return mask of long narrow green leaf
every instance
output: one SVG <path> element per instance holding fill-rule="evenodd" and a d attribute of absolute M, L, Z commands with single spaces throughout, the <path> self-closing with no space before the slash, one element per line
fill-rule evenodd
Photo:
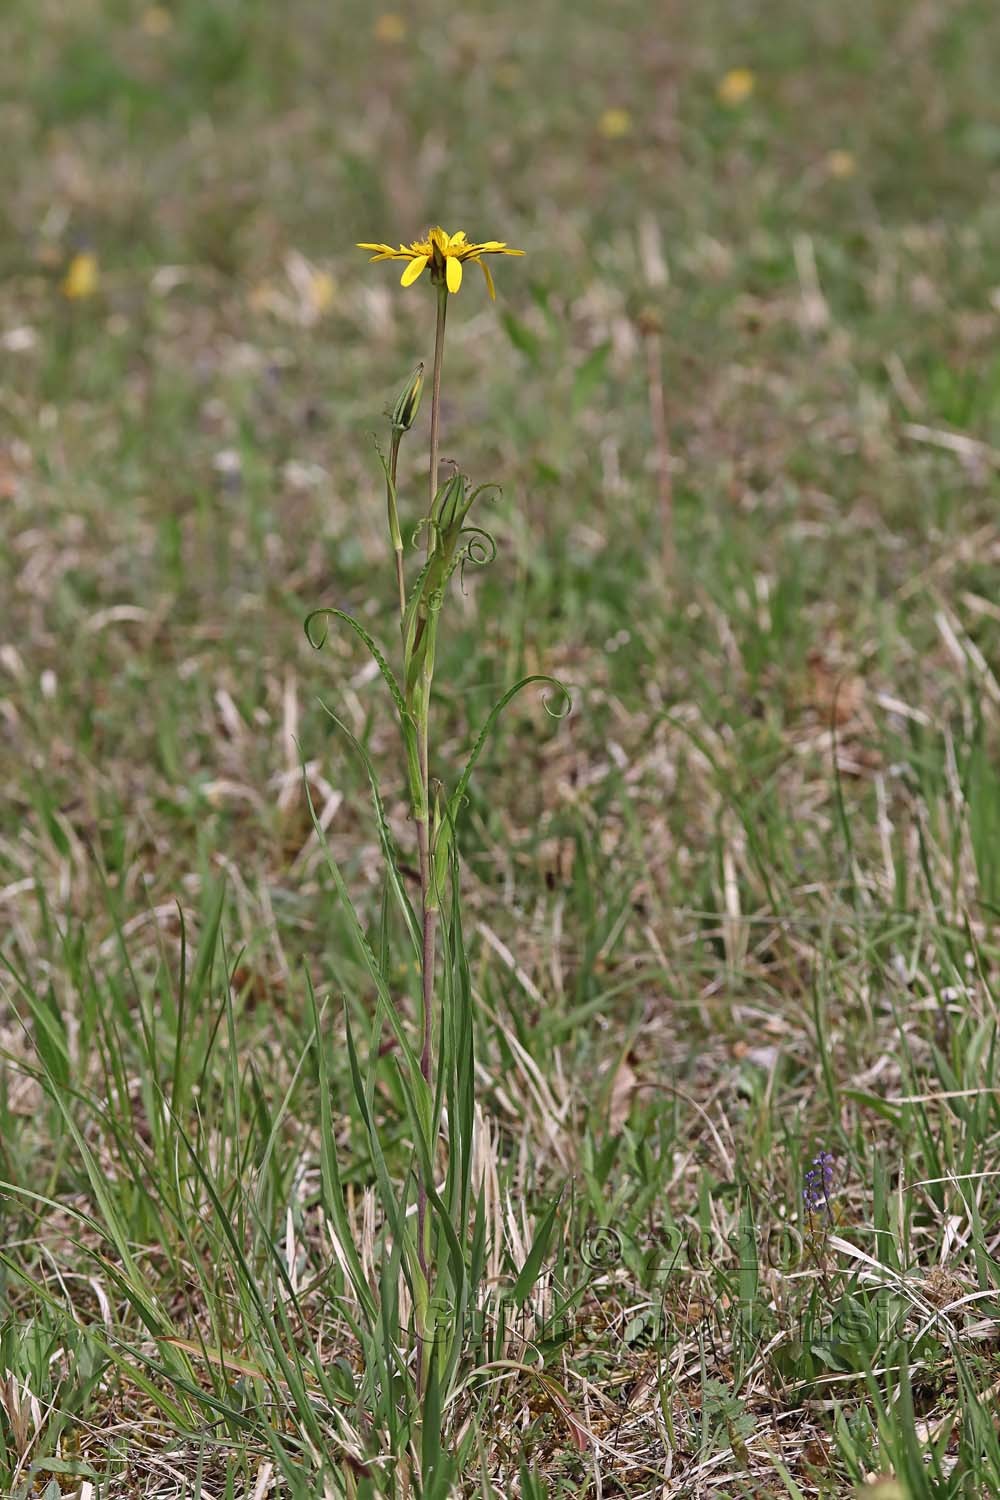
<path fill-rule="evenodd" d="M 524 1263 L 516 1278 L 510 1295 L 512 1300 L 519 1305 L 523 1303 L 535 1285 L 541 1265 L 547 1251 L 560 1200 L 557 1198 L 552 1204 L 536 1233 Z"/>
<path fill-rule="evenodd" d="M 389 689 L 401 718 L 407 717 L 407 709 L 401 689 L 388 663 L 371 636 L 355 617 L 344 611 L 333 607 L 325 607 L 313 611 L 307 616 L 304 625 L 306 635 L 314 649 L 320 649 L 326 638 L 326 631 L 316 640 L 310 628 L 312 621 L 321 617 L 328 616 L 342 620 L 358 635 L 369 651 Z"/>
<path fill-rule="evenodd" d="M 316 1049 L 320 1111 L 320 1158 L 323 1206 L 331 1218 L 343 1251 L 347 1258 L 351 1283 L 370 1323 L 376 1317 L 376 1307 L 355 1246 L 353 1233 L 347 1217 L 334 1139 L 331 1103 L 331 1089 L 326 1054 L 321 1031 L 322 1013 L 318 1009 L 314 990 L 308 974 L 306 980 L 314 1044 Z"/>
<path fill-rule="evenodd" d="M 306 782 L 305 791 L 313 826 L 322 849 L 338 895 L 347 914 L 351 930 L 390 1023 L 397 1042 L 409 1066 L 419 1072 L 419 1063 L 408 1037 L 405 1026 L 391 997 L 383 974 L 360 921 L 339 867 L 333 856 L 317 817 L 309 788 Z"/>
<path fill-rule="evenodd" d="M 371 1105 L 362 1076 L 349 1018 L 345 1010 L 345 1022 L 348 1057 L 355 1095 L 371 1148 L 382 1205 L 394 1236 L 405 1233 L 404 1225 L 405 1201 L 398 1201 L 389 1175 Z"/>
<path fill-rule="evenodd" d="M 321 700 L 319 704 L 351 745 L 363 763 L 371 791 L 380 843 L 385 863 L 387 877 L 405 922 L 410 939 L 417 956 L 421 951 L 421 931 L 411 903 L 401 882 L 394 840 L 386 816 L 375 769 L 368 752 L 346 724 Z M 414 756 L 416 753 L 416 745 L 414 740 Z"/>
<path fill-rule="evenodd" d="M 449 799 L 438 833 L 434 854 L 435 881 L 437 889 L 443 889 L 450 845 L 461 807 L 464 801 L 472 773 L 485 744 L 504 708 L 524 689 L 534 683 L 545 683 L 557 690 L 562 696 L 565 706 L 560 713 L 545 709 L 554 717 L 562 718 L 571 710 L 572 702 L 567 688 L 556 679 L 546 674 L 532 674 L 522 678 L 504 693 L 492 708 L 482 728 L 453 793 Z"/>

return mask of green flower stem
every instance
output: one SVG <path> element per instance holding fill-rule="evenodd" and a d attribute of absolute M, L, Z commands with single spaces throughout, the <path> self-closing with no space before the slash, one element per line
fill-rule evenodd
<path fill-rule="evenodd" d="M 432 385 L 432 397 L 429 466 L 429 505 L 432 510 L 438 487 L 440 396 L 448 296 L 447 285 L 442 277 L 437 287 L 438 298 Z M 427 540 L 428 556 L 433 546 L 433 529 L 428 527 Z"/>
<path fill-rule="evenodd" d="M 420 1066 L 429 1097 L 433 1097 L 433 1013 L 438 905 L 434 883 L 434 868 L 430 845 L 430 791 L 428 727 L 437 619 L 433 609 L 426 622 L 428 640 L 421 671 L 416 718 L 422 803 L 416 822 L 422 903 L 422 950 L 421 959 L 422 1027 Z M 429 468 L 429 504 L 427 528 L 427 555 L 429 559 L 435 546 L 435 527 L 431 519 L 438 486 L 440 398 L 448 292 L 443 278 L 439 283 L 432 385 Z M 429 1286 L 430 1239 L 427 1213 L 428 1203 L 427 1187 L 421 1174 L 417 1189 L 417 1251 L 420 1270 L 425 1283 Z M 426 1377 L 424 1342 L 421 1337 L 417 1351 L 417 1386 L 422 1398 Z"/>
<path fill-rule="evenodd" d="M 387 502 L 389 531 L 394 550 L 400 615 L 400 623 L 402 628 L 405 616 L 406 608 L 405 576 L 403 558 L 403 544 L 398 520 L 397 497 L 397 472 L 399 448 L 402 436 L 402 429 L 394 428 L 392 434 L 389 467 L 387 477 Z"/>

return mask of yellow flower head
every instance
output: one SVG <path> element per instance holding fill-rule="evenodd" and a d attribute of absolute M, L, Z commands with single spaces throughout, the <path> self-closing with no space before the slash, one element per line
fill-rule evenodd
<path fill-rule="evenodd" d="M 628 110 L 618 107 L 611 107 L 603 111 L 598 121 L 598 130 L 606 139 L 618 139 L 630 133 L 632 126 L 632 117 Z"/>
<path fill-rule="evenodd" d="M 61 284 L 61 290 L 66 299 L 75 300 L 89 298 L 97 291 L 99 279 L 99 268 L 97 258 L 91 251 L 79 251 L 71 260 Z"/>
<path fill-rule="evenodd" d="M 845 149 L 835 149 L 828 152 L 826 159 L 826 167 L 830 176 L 837 179 L 846 179 L 852 177 L 856 171 L 856 160 L 853 153 Z"/>
<path fill-rule="evenodd" d="M 306 290 L 307 304 L 311 312 L 321 315 L 330 310 L 335 299 L 335 284 L 332 276 L 326 271 L 314 269 L 309 277 Z"/>
<path fill-rule="evenodd" d="M 755 77 L 750 69 L 741 67 L 728 71 L 719 82 L 717 92 L 720 102 L 727 107 L 737 107 L 745 102 L 753 93 L 755 85 Z"/>
<path fill-rule="evenodd" d="M 503 242 L 492 240 L 479 243 L 469 242 L 463 230 L 450 235 L 439 226 L 430 229 L 426 240 L 395 247 L 379 243 L 359 243 L 359 247 L 373 252 L 372 261 L 403 260 L 408 262 L 401 276 L 401 285 L 410 286 L 429 265 L 433 282 L 446 285 L 450 293 L 457 293 L 462 283 L 463 263 L 473 261 L 480 265 L 485 277 L 490 297 L 495 300 L 495 287 L 490 270 L 481 257 L 489 254 L 524 255 L 523 251 L 510 248 Z"/>
<path fill-rule="evenodd" d="M 399 43 L 405 39 L 407 32 L 406 20 L 399 13 L 387 12 L 378 16 L 373 27 L 374 35 L 377 41 L 386 44 Z"/>
<path fill-rule="evenodd" d="M 169 33 L 173 25 L 173 18 L 169 10 L 158 4 L 153 4 L 146 9 L 141 18 L 141 25 L 144 32 L 151 37 L 162 37 Z"/>

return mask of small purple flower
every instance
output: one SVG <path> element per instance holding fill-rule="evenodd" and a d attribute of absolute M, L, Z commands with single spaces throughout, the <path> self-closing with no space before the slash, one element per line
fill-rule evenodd
<path fill-rule="evenodd" d="M 821 1151 L 813 1159 L 811 1164 L 804 1175 L 803 1200 L 809 1213 L 822 1209 L 830 1216 L 830 1194 L 833 1183 L 834 1170 L 832 1153 Z"/>

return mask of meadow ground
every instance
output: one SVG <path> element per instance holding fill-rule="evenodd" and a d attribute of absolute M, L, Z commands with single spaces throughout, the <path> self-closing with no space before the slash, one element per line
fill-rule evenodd
<path fill-rule="evenodd" d="M 5 1 L 0 86 L 5 190 L 0 236 L 0 1180 L 0 1493 L 95 1496 L 578 1495 L 1000 1496 L 1000 1088 L 996 1082 L 1000 885 L 1000 260 L 1000 119 L 995 88 L 1000 16 L 992 0 L 843 0 L 836 4 L 536 0 L 533 6 L 415 0 L 386 15 L 354 0 Z M 331 704 L 372 756 L 404 861 L 414 858 L 387 694 L 349 631 L 312 650 L 302 620 L 319 605 L 351 609 L 391 654 L 395 628 L 380 473 L 370 439 L 386 400 L 429 346 L 429 295 L 353 249 L 355 240 L 413 238 L 436 220 L 528 251 L 499 265 L 496 310 L 477 275 L 450 315 L 442 453 L 504 489 L 488 512 L 499 555 L 457 592 L 441 653 L 434 771 L 452 782 L 491 703 L 520 673 L 550 672 L 572 690 L 573 713 L 555 721 L 529 691 L 511 706 L 479 763 L 461 827 L 466 991 L 474 1014 L 477 1279 L 441 1412 L 413 1406 L 405 1298 L 376 1187 L 406 1180 L 413 1153 L 393 1045 L 370 1039 L 375 992 L 332 871 L 341 869 L 402 1011 L 415 1015 L 414 967 L 383 903 L 384 872 L 364 766 L 318 704 Z M 673 556 L 664 525 L 649 378 L 663 368 L 673 503 Z M 348 1238 L 384 1315 L 379 1352 L 359 1334 Z M 375 1160 L 350 1071 L 348 1018 L 384 1147 Z M 403 514 L 416 520 L 419 476 L 406 469 Z M 315 836 L 299 759 L 330 848 Z"/>

